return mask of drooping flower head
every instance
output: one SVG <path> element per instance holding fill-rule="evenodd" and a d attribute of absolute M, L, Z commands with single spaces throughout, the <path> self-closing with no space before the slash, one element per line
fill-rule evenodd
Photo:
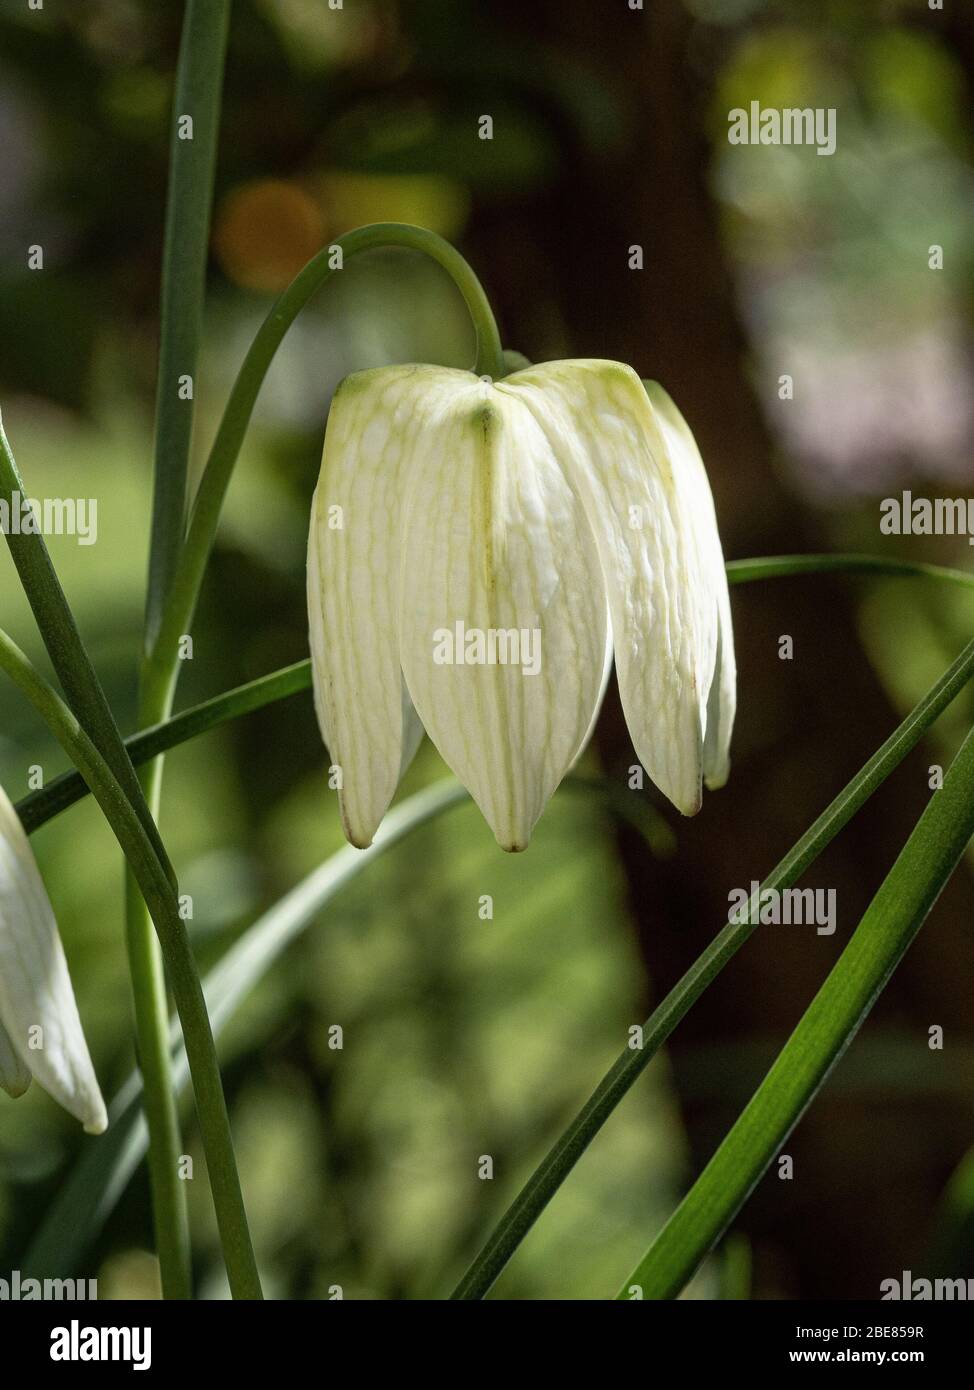
<path fill-rule="evenodd" d="M 14 1097 L 24 1094 L 33 1078 L 92 1134 L 102 1133 L 107 1125 L 106 1111 L 85 1040 L 54 913 L 25 832 L 8 797 L 0 787 L 0 1086 Z"/>
<path fill-rule="evenodd" d="M 737 683 L 728 593 L 710 486 L 691 432 L 665 391 L 618 362 L 581 360 L 542 363 L 494 383 L 461 370 L 415 365 L 360 372 L 343 380 L 332 402 L 311 522 L 308 563 L 310 634 L 316 710 L 332 763 L 341 769 L 340 804 L 346 835 L 355 845 L 368 846 L 426 729 L 447 764 L 469 790 L 504 849 L 523 850 L 546 803 L 589 739 L 614 655 L 621 700 L 636 753 L 655 785 L 686 815 L 699 810 L 702 784 L 720 786 L 726 778 Z"/>

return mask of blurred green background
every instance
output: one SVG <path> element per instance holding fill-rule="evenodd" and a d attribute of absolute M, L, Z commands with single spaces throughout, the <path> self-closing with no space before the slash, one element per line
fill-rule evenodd
<path fill-rule="evenodd" d="M 414 220 L 458 242 L 493 295 L 507 344 L 532 357 L 613 356 L 662 381 L 683 407 L 711 470 L 727 557 L 834 547 L 968 566 L 967 539 L 882 537 L 878 504 L 887 495 L 965 496 L 971 490 L 974 18 L 894 1 L 839 0 L 822 7 L 757 0 L 647 0 L 645 11 L 552 0 L 535 5 L 234 0 L 193 454 L 202 462 L 239 363 L 273 297 L 320 246 L 362 221 Z M 505 857 L 469 806 L 450 812 L 375 863 L 311 923 L 236 1016 L 221 1048 L 247 1202 L 270 1297 L 428 1298 L 446 1294 L 496 1218 L 652 1006 L 723 923 L 729 890 L 765 874 L 970 637 L 971 598 L 920 582 L 809 579 L 735 590 L 742 701 L 731 784 L 690 824 L 643 792 L 672 830 L 646 838 L 591 798 L 560 791 L 525 856 Z M 52 554 L 123 728 L 132 730 L 147 548 L 158 293 L 171 91 L 182 6 L 129 0 L 48 1 L 40 12 L 3 0 L 0 19 L 0 395 L 7 432 L 33 495 L 98 498 L 98 545 L 52 537 Z M 937 1273 L 973 1273 L 962 1202 L 945 1235 L 941 1193 L 974 1138 L 973 880 L 965 864 L 869 1024 L 790 1143 L 796 1178 L 766 1177 L 739 1222 L 737 1249 L 753 1249 L 753 1297 L 877 1297 L 879 1279 L 933 1260 Z M 967 693 L 805 881 L 839 891 L 839 931 L 772 927 L 745 947 L 606 1126 L 500 1280 L 495 1295 L 520 1299 L 609 1297 L 735 1116 L 840 950 L 928 797 L 928 767 L 948 760 L 972 713 Z M 347 371 L 404 359 L 470 365 L 474 340 L 455 292 L 438 270 L 402 252 L 360 258 L 303 313 L 272 366 L 231 490 L 179 694 L 186 705 L 305 656 L 304 535 L 331 390 Z M 191 929 L 204 966 L 342 842 L 309 698 L 304 694 L 183 747 L 169 757 L 162 829 L 195 911 Z M 82 804 L 35 835 L 103 1088 L 112 1094 L 133 1065 L 118 853 L 95 808 Z M 13 1268 L 87 1141 L 36 1088 L 18 1104 L 0 1097 L 0 1273 Z M 148 1190 L 140 1169 L 74 1273 L 98 1278 L 102 1297 L 155 1296 Z M 750 103 L 836 108 L 837 151 L 728 145 L 727 112 Z M 50 778 L 64 762 L 34 715 L 6 688 L 0 691 L 0 780 L 16 800 L 35 764 Z M 188 1112 L 196 1270 L 203 1293 L 224 1292 L 201 1154 Z M 625 788 L 633 755 L 612 693 L 587 765 Z M 0 556 L 1 623 L 44 664 L 7 553 Z M 689 1294 L 709 1298 L 727 1290 L 721 1256 L 705 1264 Z M 406 784 L 411 791 L 445 772 L 427 743 Z M 780 634 L 795 637 L 794 662 L 777 659 Z M 926 1047 L 932 1024 L 947 1030 L 942 1053 Z M 27 269 L 28 246 L 44 246 L 44 270 Z M 476 138 L 483 113 L 493 115 L 494 140 Z M 778 399 L 780 375 L 794 377 L 794 400 Z M 478 1178 L 480 1155 L 494 1157 L 493 1180 Z"/>

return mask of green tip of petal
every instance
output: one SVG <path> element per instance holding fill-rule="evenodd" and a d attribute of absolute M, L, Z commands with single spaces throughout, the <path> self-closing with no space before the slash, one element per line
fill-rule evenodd
<path fill-rule="evenodd" d="M 366 850 L 372 846 L 374 839 L 374 830 L 366 830 L 359 826 L 352 825 L 344 815 L 342 817 L 343 829 L 346 839 L 355 849 Z"/>
<path fill-rule="evenodd" d="M 729 761 L 724 767 L 706 776 L 704 780 L 706 786 L 709 791 L 717 791 L 723 788 L 729 779 L 730 767 Z"/>
<path fill-rule="evenodd" d="M 31 1078 L 28 1074 L 23 1081 L 5 1077 L 0 1079 L 0 1087 L 10 1098 L 15 1100 L 20 1098 L 27 1093 L 31 1084 Z"/>
<path fill-rule="evenodd" d="M 513 854 L 522 853 L 527 849 L 529 843 L 529 839 L 510 841 L 509 842 L 498 838 L 497 842 L 504 852 Z"/>

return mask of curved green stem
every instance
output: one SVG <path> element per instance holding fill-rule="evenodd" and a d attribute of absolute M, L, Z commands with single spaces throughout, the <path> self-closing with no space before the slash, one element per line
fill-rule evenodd
<path fill-rule="evenodd" d="M 178 669 L 176 658 L 180 638 L 189 631 L 206 566 L 211 552 L 222 505 L 256 400 L 273 357 L 292 322 L 314 293 L 335 274 L 348 258 L 375 249 L 402 247 L 427 254 L 447 271 L 461 292 L 474 323 L 478 342 L 476 372 L 500 379 L 506 372 L 495 318 L 480 282 L 464 258 L 447 242 L 430 231 L 405 224 L 379 223 L 353 230 L 316 255 L 277 300 L 251 344 L 231 392 L 194 501 L 188 534 L 167 601 L 158 636 L 146 660 L 146 687 L 154 721 L 168 715 Z"/>
<path fill-rule="evenodd" d="M 974 589 L 974 573 L 935 565 L 892 558 L 887 559 L 866 554 L 847 553 L 843 554 L 823 554 L 758 557 L 728 562 L 726 568 L 729 583 L 738 584 L 767 579 L 830 572 L 875 574 L 896 577 L 917 576 L 934 578 Z"/>
<path fill-rule="evenodd" d="M 903 849 L 868 908 L 851 939 L 754 1096 L 618 1294 L 620 1300 L 674 1298 L 733 1219 L 863 1023 L 926 918 L 974 833 L 974 729 L 970 730 L 940 789 L 935 791 Z"/>
<path fill-rule="evenodd" d="M 234 1156 L 228 1116 L 211 1028 L 190 942 L 180 915 L 177 894 L 127 795 L 108 764 L 71 711 L 6 634 L 0 631 L 0 666 L 30 700 L 87 781 L 134 872 L 162 943 L 192 1074 L 198 1117 L 231 1290 L 235 1298 L 261 1298 L 261 1291 Z"/>
<path fill-rule="evenodd" d="M 757 921 L 729 921 L 642 1026 L 642 1048 L 623 1052 L 511 1204 L 451 1296 L 466 1300 L 482 1298 L 604 1123 L 692 1005 L 756 929 Z M 767 889 L 782 889 L 792 886 L 917 743 L 925 730 L 974 675 L 974 644 L 973 640 L 917 706 L 764 880 L 751 904 Z"/>

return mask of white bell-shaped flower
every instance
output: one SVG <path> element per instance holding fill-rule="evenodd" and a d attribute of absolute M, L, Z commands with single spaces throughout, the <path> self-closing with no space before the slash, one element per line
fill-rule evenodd
<path fill-rule="evenodd" d="M 107 1125 L 106 1111 L 86 1043 L 54 914 L 25 832 L 11 802 L 0 787 L 0 1086 L 15 1097 L 24 1093 L 33 1078 L 92 1134 L 102 1133 Z"/>
<path fill-rule="evenodd" d="M 311 520 L 308 566 L 310 637 L 316 708 L 323 738 L 341 774 L 340 803 L 346 835 L 357 846 L 369 845 L 425 729 L 452 770 L 468 789 L 504 849 L 523 849 L 544 806 L 589 739 L 614 653 L 621 700 L 637 756 L 661 791 L 686 815 L 700 809 L 702 781 L 715 788 L 726 779 L 736 691 L 733 638 L 725 570 L 708 480 L 691 432 L 667 394 L 620 363 L 580 359 L 532 366 L 496 383 L 444 367 L 413 365 L 357 373 L 340 384 L 332 404 Z"/>

